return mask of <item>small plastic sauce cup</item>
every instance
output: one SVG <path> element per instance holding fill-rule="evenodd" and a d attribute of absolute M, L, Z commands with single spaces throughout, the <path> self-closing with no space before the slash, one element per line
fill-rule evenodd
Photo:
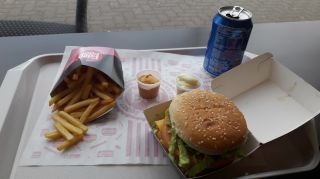
<path fill-rule="evenodd" d="M 142 98 L 148 99 L 152 99 L 158 96 L 159 91 L 160 87 L 161 77 L 159 72 L 152 70 L 144 70 L 137 73 L 136 78 L 138 84 L 139 94 Z M 147 75 L 150 74 L 159 80 L 159 82 L 152 84 L 147 84 L 140 81 L 139 78 L 144 75 Z"/>

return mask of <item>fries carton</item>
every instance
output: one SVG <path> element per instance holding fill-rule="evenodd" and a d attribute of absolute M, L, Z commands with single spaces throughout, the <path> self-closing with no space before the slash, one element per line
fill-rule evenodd
<path fill-rule="evenodd" d="M 70 107 L 65 105 L 70 104 L 86 99 L 94 100 L 93 97 L 99 97 L 105 101 L 100 102 L 105 105 L 115 100 L 124 90 L 124 82 L 121 62 L 115 49 L 106 47 L 76 47 L 71 49 L 71 53 L 67 48 L 63 58 L 68 58 L 67 62 L 66 62 L 62 72 L 60 72 L 61 75 L 57 78 L 50 94 L 52 98 L 59 93 L 68 89 L 75 93 L 68 93 L 65 101 L 61 102 L 60 106 L 63 106 L 68 111 Z M 100 117 L 102 111 L 98 112 L 95 117 Z M 116 94 L 112 94 L 112 91 L 108 88 L 112 88 Z M 102 113 L 105 114 L 111 110 L 109 110 Z M 106 92 L 102 92 L 104 87 Z M 90 94 L 91 90 L 94 95 Z M 93 104 L 92 108 L 94 108 Z"/>
<path fill-rule="evenodd" d="M 233 100 L 245 116 L 250 132 L 248 138 L 241 151 L 245 158 L 259 148 L 265 144 L 291 132 L 315 117 L 320 113 L 320 92 L 291 71 L 273 59 L 271 53 L 267 53 L 250 60 L 212 80 L 212 90 L 223 94 Z M 156 120 L 163 119 L 165 110 L 169 107 L 171 100 L 145 110 L 144 113 L 150 125 Z M 217 171 L 208 170 L 205 174 L 196 177 L 202 177 L 220 171 L 222 172 L 228 168 L 228 166 Z M 183 177 L 187 178 L 174 162 L 173 164 Z M 159 141 L 156 135 L 153 136 Z M 234 165 L 235 161 L 229 165 Z"/>

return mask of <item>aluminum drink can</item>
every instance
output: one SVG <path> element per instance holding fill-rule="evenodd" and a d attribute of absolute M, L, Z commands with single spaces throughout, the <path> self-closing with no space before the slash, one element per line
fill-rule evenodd
<path fill-rule="evenodd" d="M 203 64 L 204 69 L 210 74 L 215 77 L 227 71 L 240 64 L 241 64 L 243 57 L 250 35 L 253 25 L 251 18 L 252 18 L 252 13 L 249 11 L 239 6 L 226 6 L 220 8 L 217 14 L 213 17 L 212 27 Z"/>

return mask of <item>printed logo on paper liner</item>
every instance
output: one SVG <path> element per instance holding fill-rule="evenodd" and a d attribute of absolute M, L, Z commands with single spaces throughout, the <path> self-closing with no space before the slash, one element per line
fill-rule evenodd
<path fill-rule="evenodd" d="M 113 157 L 114 153 L 113 151 L 109 150 L 101 150 L 103 151 L 99 151 L 98 150 L 97 155 L 98 158 L 103 157 Z"/>
<path fill-rule="evenodd" d="M 102 128 L 101 130 L 101 134 L 104 136 L 112 136 L 116 134 L 117 130 L 116 128 Z"/>
<path fill-rule="evenodd" d="M 84 141 L 89 142 L 93 142 L 97 140 L 97 135 L 95 134 L 86 134 L 83 139 Z"/>
<path fill-rule="evenodd" d="M 42 153 L 41 151 L 34 151 L 33 153 L 32 151 L 31 158 L 40 158 Z"/>

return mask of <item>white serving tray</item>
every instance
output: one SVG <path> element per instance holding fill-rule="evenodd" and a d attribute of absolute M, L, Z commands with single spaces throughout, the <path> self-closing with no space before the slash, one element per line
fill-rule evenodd
<path fill-rule="evenodd" d="M 18 166 L 18 162 L 34 126 L 40 112 L 42 106 L 49 92 L 63 54 L 47 54 L 35 57 L 24 63 L 8 71 L 0 89 L 0 98 L 1 100 L 0 107 L 0 178 L 78 178 L 76 179 L 85 178 L 179 178 L 178 174 L 172 166 L 150 166 L 146 165 L 136 166 L 58 166 L 32 167 L 24 167 Z M 317 135 L 317 131 L 314 120 L 312 120 L 301 127 L 282 137 L 264 145 L 249 157 L 214 175 L 207 178 L 215 177 L 220 178 L 223 176 L 227 178 L 234 177 L 254 178 L 259 177 L 276 175 L 309 170 L 313 169 L 319 162 L 319 155 Z M 204 55 L 204 48 L 188 48 L 186 49 L 176 49 L 156 50 L 187 55 Z M 252 57 L 255 55 L 247 53 L 248 56 Z"/>

